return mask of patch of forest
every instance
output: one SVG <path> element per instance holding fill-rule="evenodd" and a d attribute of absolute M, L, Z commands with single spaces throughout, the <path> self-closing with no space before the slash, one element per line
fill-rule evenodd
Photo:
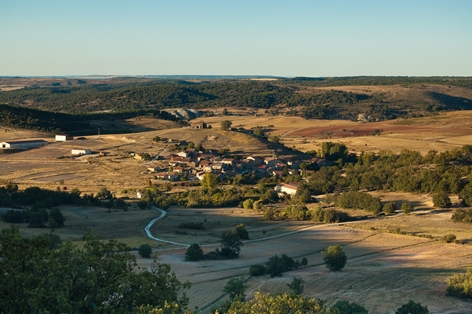
<path fill-rule="evenodd" d="M 472 88 L 472 78 L 440 77 L 345 77 L 343 78 L 303 78 L 283 79 L 267 82 L 243 80 L 225 80 L 198 82 L 191 82 L 180 80 L 157 80 L 149 82 L 135 82 L 111 84 L 87 84 L 79 86 L 28 87 L 17 90 L 0 92 L 0 103 L 57 112 L 76 113 L 104 112 L 109 110 L 118 111 L 157 110 L 169 108 L 186 108 L 245 107 L 270 110 L 275 113 L 281 108 L 289 108 L 289 114 L 298 115 L 308 118 L 335 119 L 356 119 L 358 114 L 370 116 L 376 120 L 395 119 L 393 118 L 430 114 L 438 111 L 472 109 L 472 99 L 461 97 L 427 89 L 421 91 L 422 96 L 412 99 L 407 96 L 393 99 L 388 93 L 377 92 L 369 94 L 330 90 L 311 90 L 306 87 L 316 87 L 358 85 L 399 85 L 407 87 L 423 84 L 437 84 L 445 86 L 455 86 L 465 88 Z"/>
<path fill-rule="evenodd" d="M 67 132 L 76 135 L 84 135 L 92 129 L 88 121 L 95 120 L 107 120 L 126 119 L 141 116 L 149 116 L 161 119 L 175 121 L 180 121 L 175 116 L 164 111 L 156 110 L 134 110 L 111 112 L 96 113 L 90 114 L 71 114 L 39 110 L 35 109 L 16 106 L 4 105 L 0 105 L 0 126 L 5 127 L 17 128 L 49 132 Z M 106 133 L 106 129 L 102 129 L 102 133 Z M 93 132 L 97 131 L 93 128 Z"/>

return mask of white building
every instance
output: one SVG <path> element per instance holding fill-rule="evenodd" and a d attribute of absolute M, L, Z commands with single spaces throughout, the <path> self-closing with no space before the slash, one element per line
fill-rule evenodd
<path fill-rule="evenodd" d="M 60 142 L 69 140 L 73 140 L 73 136 L 72 136 L 68 134 L 59 134 L 55 135 L 55 140 L 56 142 Z"/>
<path fill-rule="evenodd" d="M 74 149 L 71 151 L 72 155 L 87 155 L 91 154 L 91 150 L 89 149 Z"/>
<path fill-rule="evenodd" d="M 3 149 L 28 149 L 42 146 L 48 143 L 47 141 L 41 140 L 25 140 L 23 141 L 15 141 L 1 142 L 0 144 L 0 148 Z"/>
<path fill-rule="evenodd" d="M 293 182 L 288 184 L 283 183 L 277 184 L 274 188 L 274 190 L 278 193 L 285 193 L 289 195 L 295 195 L 297 191 L 298 187 L 298 183 L 297 182 Z"/>

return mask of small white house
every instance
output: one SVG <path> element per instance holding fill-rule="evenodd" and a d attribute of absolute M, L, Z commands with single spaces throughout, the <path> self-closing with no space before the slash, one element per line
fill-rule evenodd
<path fill-rule="evenodd" d="M 294 182 L 293 182 L 289 184 L 282 183 L 278 184 L 274 187 L 274 190 L 278 193 L 285 193 L 289 195 L 295 195 L 297 191 L 298 187 L 298 183 Z"/>
<path fill-rule="evenodd" d="M 89 155 L 91 154 L 91 150 L 89 149 L 73 149 L 71 153 L 73 154 L 71 155 Z"/>
<path fill-rule="evenodd" d="M 57 142 L 61 142 L 71 140 L 73 140 L 73 136 L 72 136 L 68 134 L 59 134 L 55 135 L 55 141 Z"/>
<path fill-rule="evenodd" d="M 47 141 L 41 140 L 25 140 L 23 141 L 15 141 L 1 142 L 0 144 L 0 148 L 3 149 L 28 149 L 42 146 L 48 143 Z"/>

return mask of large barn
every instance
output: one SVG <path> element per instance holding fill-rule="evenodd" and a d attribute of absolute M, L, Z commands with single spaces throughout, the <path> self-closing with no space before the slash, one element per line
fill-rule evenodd
<path fill-rule="evenodd" d="M 28 149 L 42 146 L 48 143 L 47 141 L 41 140 L 24 140 L 22 141 L 15 141 L 1 142 L 0 144 L 0 148 L 3 149 Z"/>

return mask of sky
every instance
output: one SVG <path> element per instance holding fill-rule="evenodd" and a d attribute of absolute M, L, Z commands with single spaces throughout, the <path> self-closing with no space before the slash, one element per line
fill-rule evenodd
<path fill-rule="evenodd" d="M 322 0 L 237 0 L 166 0 L 0 0 L 0 76 L 120 75 L 260 75 L 324 77 L 369 75 L 392 76 L 472 76 L 472 0 Z"/>

